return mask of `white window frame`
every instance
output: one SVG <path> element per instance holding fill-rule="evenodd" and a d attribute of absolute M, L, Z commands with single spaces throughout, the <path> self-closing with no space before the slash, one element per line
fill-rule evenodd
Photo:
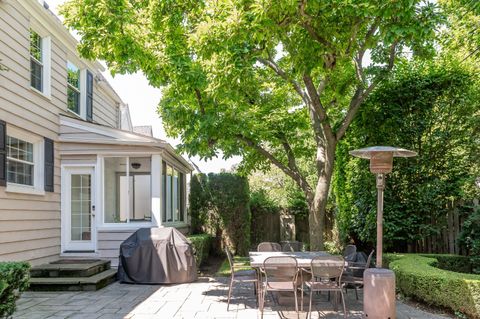
<path fill-rule="evenodd" d="M 157 202 L 159 190 L 159 187 L 155 183 L 158 173 L 158 165 L 154 164 L 154 163 L 161 161 L 161 159 L 158 155 L 150 153 L 145 153 L 125 154 L 115 154 L 98 156 L 97 166 L 101 168 L 99 176 L 101 185 L 98 189 L 98 193 L 101 204 L 99 205 L 101 208 L 101 217 L 98 222 L 97 230 L 120 229 L 136 229 L 144 227 L 152 227 L 160 225 L 158 218 L 160 208 Z M 105 158 L 123 157 L 127 158 L 126 172 L 128 176 L 130 170 L 129 163 L 130 157 L 151 157 L 151 209 L 151 221 L 145 222 L 130 222 L 128 221 L 124 223 L 111 223 L 105 222 Z"/>
<path fill-rule="evenodd" d="M 30 194 L 35 195 L 45 195 L 44 186 L 45 181 L 44 172 L 44 141 L 43 137 L 29 133 L 29 132 L 12 127 L 7 124 L 7 135 L 27 142 L 33 144 L 33 174 L 34 182 L 32 186 L 8 182 L 8 176 L 7 181 L 6 192 Z"/>
<path fill-rule="evenodd" d="M 82 117 L 84 120 L 86 116 L 86 101 L 84 97 L 86 94 L 85 86 L 84 81 L 86 81 L 85 76 L 85 70 L 80 68 L 77 63 L 75 63 L 69 60 L 67 60 L 66 71 L 67 69 L 67 76 L 66 80 L 67 88 L 67 100 L 66 102 L 67 106 L 67 110 L 76 115 Z M 71 89 L 79 93 L 79 98 L 78 113 L 68 108 L 68 90 Z M 79 88 L 75 87 L 69 83 L 68 78 L 68 64 L 70 64 L 74 66 L 78 69 L 79 73 Z"/>
<path fill-rule="evenodd" d="M 29 80 L 29 85 L 32 91 L 40 94 L 44 97 L 51 99 L 51 37 L 41 24 L 35 21 L 31 21 L 28 37 L 30 42 L 30 31 L 31 30 L 35 32 L 41 37 L 42 62 L 43 67 L 42 78 L 42 90 L 40 91 L 33 87 L 32 88 L 31 84 Z M 29 49 L 29 59 L 31 58 L 30 51 Z M 29 41 L 29 47 L 30 49 L 30 43 Z"/>
<path fill-rule="evenodd" d="M 183 192 L 185 197 L 183 203 L 183 221 L 175 220 L 175 211 L 173 211 L 173 194 L 171 194 L 172 200 L 171 207 L 172 205 L 172 221 L 168 221 L 168 213 L 169 212 L 165 211 L 166 215 L 166 221 L 163 221 L 163 207 L 167 208 L 167 203 L 164 204 L 163 189 L 161 189 L 161 213 L 160 220 L 162 225 L 167 226 L 178 227 L 182 227 L 187 225 L 187 185 L 186 187 L 187 181 L 187 173 L 184 171 L 178 168 L 178 166 L 174 165 L 166 159 L 163 159 L 161 166 L 162 171 L 163 169 L 163 161 L 166 163 L 167 171 L 169 166 L 178 174 L 182 173 L 184 175 Z M 160 174 L 161 184 L 163 188 L 163 172 L 163 170 Z M 173 174 L 172 177 L 172 183 L 171 187 L 173 187 Z M 180 198 L 180 205 L 182 202 Z M 178 181 L 179 183 L 180 179 L 179 177 Z M 167 184 L 165 181 L 165 187 Z"/>

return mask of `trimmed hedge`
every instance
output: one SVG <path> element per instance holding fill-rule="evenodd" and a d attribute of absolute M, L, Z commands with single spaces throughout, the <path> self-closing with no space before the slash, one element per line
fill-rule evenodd
<path fill-rule="evenodd" d="M 450 255 L 399 254 L 387 254 L 384 259 L 386 265 L 395 272 L 397 290 L 404 294 L 433 305 L 449 308 L 454 311 L 462 312 L 472 318 L 480 318 L 480 275 L 455 272 L 435 267 L 440 264 L 439 258 L 442 264 L 454 265 L 462 259 L 456 256 Z M 450 259 L 447 263 L 446 259 Z"/>
<path fill-rule="evenodd" d="M 12 316 L 16 308 L 15 302 L 19 298 L 21 293 L 27 289 L 29 284 L 29 277 L 30 265 L 25 262 L 4 262 L 0 264 L 0 318 Z"/>
<path fill-rule="evenodd" d="M 197 267 L 198 267 L 207 260 L 208 257 L 210 252 L 211 244 L 212 240 L 212 236 L 211 236 L 207 234 L 198 234 L 194 235 L 190 235 L 186 237 L 189 239 L 193 246 Z"/>

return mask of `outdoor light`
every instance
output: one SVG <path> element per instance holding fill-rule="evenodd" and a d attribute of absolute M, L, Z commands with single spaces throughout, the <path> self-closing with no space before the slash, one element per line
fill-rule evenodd
<path fill-rule="evenodd" d="M 132 164 L 131 162 L 131 167 L 134 169 L 139 169 L 141 166 L 141 164 L 137 162 L 133 162 Z"/>
<path fill-rule="evenodd" d="M 370 171 L 376 175 L 377 201 L 377 231 L 376 254 L 376 268 L 368 269 L 364 271 L 364 314 L 366 318 L 385 318 L 394 319 L 396 315 L 395 304 L 395 276 L 392 270 L 382 269 L 383 233 L 383 195 L 385 187 L 385 174 L 390 173 L 393 167 L 393 157 L 409 157 L 416 156 L 416 152 L 411 151 L 399 148 L 384 146 L 375 146 L 356 150 L 349 152 L 353 156 L 370 160 Z"/>

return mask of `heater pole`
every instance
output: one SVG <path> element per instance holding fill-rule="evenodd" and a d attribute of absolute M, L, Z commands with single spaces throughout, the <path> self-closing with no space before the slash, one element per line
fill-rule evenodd
<path fill-rule="evenodd" d="M 376 250 L 377 248 L 376 255 L 376 268 L 382 268 L 383 248 L 383 197 L 385 185 L 385 175 L 381 173 L 376 175 L 377 199 L 377 237 Z"/>

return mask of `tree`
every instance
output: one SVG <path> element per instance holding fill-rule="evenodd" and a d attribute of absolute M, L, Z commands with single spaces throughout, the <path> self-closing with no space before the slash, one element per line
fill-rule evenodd
<path fill-rule="evenodd" d="M 278 167 L 298 185 L 305 195 L 309 207 L 310 241 L 312 249 L 323 249 L 324 216 L 334 163 L 335 150 L 364 100 L 389 73 L 403 50 L 413 50 L 417 55 L 432 52 L 434 31 L 440 16 L 435 5 L 428 1 L 410 0 L 387 1 L 379 0 L 335 0 L 321 1 L 293 0 L 223 0 L 219 1 L 195 0 L 146 0 L 142 1 L 122 0 L 101 1 L 85 0 L 68 0 L 61 10 L 67 25 L 75 29 L 82 38 L 79 48 L 82 57 L 104 59 L 113 73 L 142 71 L 153 86 L 163 87 L 159 110 L 168 134 L 181 137 L 181 151 L 211 159 L 221 149 L 225 156 L 243 155 L 242 170 L 247 171 L 266 168 L 271 163 Z M 296 164 L 300 158 L 315 164 L 316 176 L 312 179 Z"/>

